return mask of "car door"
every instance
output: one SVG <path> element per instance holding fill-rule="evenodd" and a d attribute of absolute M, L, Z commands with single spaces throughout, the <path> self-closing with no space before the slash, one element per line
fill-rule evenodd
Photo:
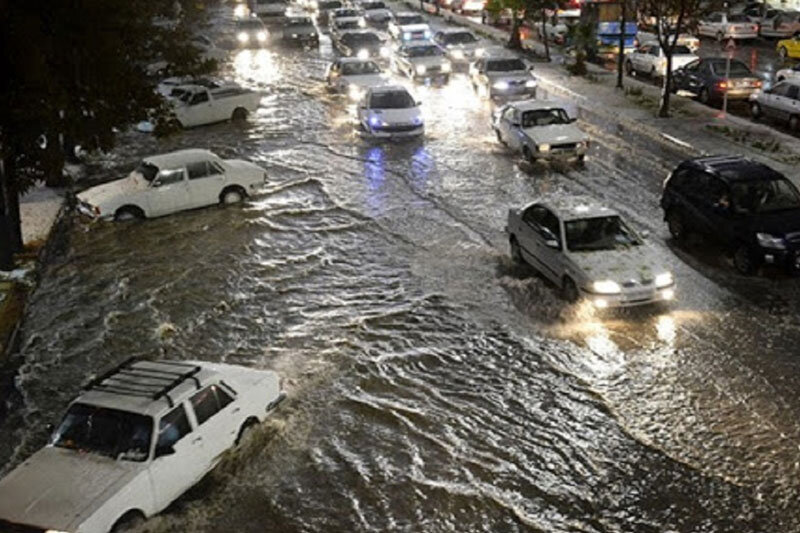
<path fill-rule="evenodd" d="M 536 204 L 526 209 L 521 218 L 522 222 L 518 239 L 523 257 L 531 265 L 554 282 L 559 283 L 561 274 L 553 268 L 556 263 L 555 250 L 546 244 L 550 241 L 554 219 L 557 227 L 557 218 L 544 206 Z"/>
<path fill-rule="evenodd" d="M 646 64 L 649 53 L 652 46 L 650 45 L 644 45 L 637 50 L 632 56 L 632 62 L 633 66 L 636 71 L 641 72 L 648 70 L 648 68 Z"/>
<path fill-rule="evenodd" d="M 189 191 L 192 203 L 192 207 L 201 207 L 215 204 L 219 202 L 221 192 L 225 185 L 225 173 L 223 168 L 216 162 L 204 160 L 199 160 L 187 164 L 188 183 Z"/>
<path fill-rule="evenodd" d="M 694 230 L 706 235 L 713 235 L 719 231 L 715 226 L 715 217 L 713 210 L 720 200 L 717 188 L 712 186 L 717 178 L 697 169 L 690 169 L 686 181 L 685 195 L 687 200 L 686 207 L 690 217 L 688 222 Z"/>
<path fill-rule="evenodd" d="M 793 116 L 800 116 L 800 86 L 795 84 L 791 84 L 788 89 L 786 97 L 787 102 L 785 103 L 786 107 L 786 112 L 785 117 L 787 121 Z"/>
<path fill-rule="evenodd" d="M 208 91 L 198 91 L 190 98 L 187 111 L 188 111 L 189 123 L 183 125 L 188 127 L 212 123 L 217 121 L 214 111 L 213 105 L 209 97 Z"/>
<path fill-rule="evenodd" d="M 220 459 L 222 454 L 234 444 L 243 420 L 241 412 L 241 406 L 234 401 L 234 397 L 232 393 L 223 389 L 219 384 L 213 384 L 202 389 L 193 395 L 189 400 L 196 427 L 195 431 L 202 440 L 205 459 L 211 466 Z"/>
<path fill-rule="evenodd" d="M 201 478 L 209 468 L 202 441 L 192 428 L 187 413 L 185 404 L 181 403 L 163 416 L 158 422 L 153 457 L 148 469 L 157 510 L 161 510 L 178 497 Z"/>
<path fill-rule="evenodd" d="M 677 88 L 695 93 L 699 92 L 699 81 L 698 76 L 701 65 L 700 59 L 689 63 L 681 69 L 675 72 L 675 84 Z"/>
<path fill-rule="evenodd" d="M 501 116 L 501 121 L 502 135 L 507 145 L 513 150 L 518 151 L 521 149 L 520 134 L 520 119 L 518 110 L 512 106 L 508 106 L 503 112 Z"/>
<path fill-rule="evenodd" d="M 192 207 L 184 168 L 161 169 L 152 182 L 147 192 L 148 216 L 158 217 Z"/>
<path fill-rule="evenodd" d="M 763 112 L 767 117 L 780 119 L 785 117 L 788 110 L 786 95 L 790 86 L 787 82 L 780 82 L 774 86 L 769 90 L 762 93 L 763 103 L 762 108 Z"/>

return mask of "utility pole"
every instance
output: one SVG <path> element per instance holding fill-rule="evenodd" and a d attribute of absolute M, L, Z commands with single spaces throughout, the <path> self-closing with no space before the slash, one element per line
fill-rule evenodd
<path fill-rule="evenodd" d="M 626 14 L 627 0 L 621 0 L 621 5 L 619 39 L 619 45 L 617 71 L 617 81 L 616 88 L 623 89 L 625 51 L 626 31 L 625 33 L 627 13 Z"/>

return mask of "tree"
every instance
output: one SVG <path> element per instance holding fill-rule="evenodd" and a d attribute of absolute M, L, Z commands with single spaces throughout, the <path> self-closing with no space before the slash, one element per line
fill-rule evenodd
<path fill-rule="evenodd" d="M 558 10 L 564 8 L 566 4 L 566 0 L 527 0 L 528 7 L 526 13 L 530 14 L 533 19 L 537 18 L 540 25 L 540 33 L 545 49 L 545 58 L 547 62 L 551 61 L 549 41 L 547 31 L 547 26 L 548 19 L 555 17 Z"/>
<path fill-rule="evenodd" d="M 703 0 L 640 0 L 640 5 L 643 13 L 654 20 L 658 43 L 663 51 L 666 61 L 665 75 L 662 80 L 661 98 L 657 116 L 664 118 L 669 116 L 671 90 L 672 86 L 672 64 L 674 51 L 680 34 L 686 30 L 710 8 L 708 3 Z"/>
<path fill-rule="evenodd" d="M 0 248 L 17 252 L 22 248 L 19 196 L 38 181 L 61 175 L 65 161 L 73 152 L 72 148 L 79 145 L 86 150 L 108 150 L 114 145 L 114 129 L 122 129 L 146 117 L 149 109 L 167 110 L 154 88 L 156 80 L 146 67 L 158 60 L 165 60 L 169 74 L 199 73 L 212 68 L 213 64 L 201 60 L 198 49 L 191 45 L 189 25 L 202 13 L 202 4 L 192 0 L 127 0 L 121 3 L 102 0 L 0 0 L 0 21 L 4 30 L 1 40 L 5 51 L 0 62 L 3 74 L 0 84 L 0 151 L 0 219 Z M 182 14 L 177 23 L 172 18 L 178 9 Z"/>

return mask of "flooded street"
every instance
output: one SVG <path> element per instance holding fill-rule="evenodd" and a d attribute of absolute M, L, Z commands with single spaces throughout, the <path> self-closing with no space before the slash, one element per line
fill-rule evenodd
<path fill-rule="evenodd" d="M 319 51 L 270 49 L 236 52 L 226 69 L 240 84 L 263 91 L 261 107 L 246 125 L 224 124 L 190 130 L 161 141 L 143 134 L 127 134 L 108 165 L 93 169 L 93 181 L 124 175 L 143 156 L 192 146 L 259 163 L 269 172 L 267 189 L 241 206 L 210 208 L 132 224 L 75 222 L 33 296 L 23 332 L 17 390 L 6 418 L 0 420 L 0 457 L 6 473 L 47 441 L 47 424 L 56 422 L 89 375 L 133 355 L 230 362 L 280 372 L 289 397 L 265 426 L 204 481 L 144 527 L 147 531 L 334 532 L 366 531 L 719 532 L 800 532 L 800 281 L 774 273 L 752 278 L 740 277 L 720 253 L 700 243 L 683 250 L 671 244 L 658 204 L 662 180 L 683 156 L 673 148 L 625 132 L 588 114 L 578 123 L 593 139 L 585 167 L 526 165 L 498 143 L 489 125 L 493 106 L 475 96 L 465 74 L 457 74 L 446 87 L 416 87 L 426 123 L 425 139 L 401 143 L 369 141 L 354 134 L 354 104 L 324 91 L 325 66 L 335 55 L 325 37 Z M 650 231 L 649 243 L 678 280 L 678 299 L 669 307 L 601 315 L 586 306 L 567 306 L 546 281 L 510 260 L 505 227 L 507 211 L 552 190 L 594 195 L 618 209 L 637 229 Z"/>

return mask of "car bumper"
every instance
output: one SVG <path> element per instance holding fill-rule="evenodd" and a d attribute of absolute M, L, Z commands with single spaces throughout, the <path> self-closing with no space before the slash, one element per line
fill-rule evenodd
<path fill-rule="evenodd" d="M 762 264 L 774 266 L 781 268 L 789 272 L 800 272 L 800 249 L 793 250 L 793 249 L 780 250 L 770 249 L 760 249 L 759 254 L 759 258 Z"/>
<path fill-rule="evenodd" d="M 725 91 L 717 89 L 715 89 L 713 94 L 715 98 L 723 98 L 727 92 L 727 100 L 746 100 L 750 98 L 750 96 L 758 92 L 760 90 L 757 88 L 749 88 L 736 88 Z"/>
<path fill-rule="evenodd" d="M 584 144 L 577 144 L 573 147 L 563 148 L 553 147 L 548 152 L 533 151 L 535 159 L 548 160 L 566 160 L 575 159 L 585 155 L 588 150 L 588 145 Z"/>
<path fill-rule="evenodd" d="M 101 218 L 99 210 L 93 206 L 86 202 L 78 200 L 77 203 L 77 209 L 78 213 L 84 217 L 88 218 L 92 220 L 97 220 Z"/>
<path fill-rule="evenodd" d="M 596 308 L 600 309 L 613 308 L 625 308 L 656 304 L 669 302 L 675 299 L 676 293 L 676 287 L 674 283 L 672 285 L 658 289 L 654 287 L 650 289 L 641 289 L 626 291 L 616 294 L 599 294 L 588 291 L 584 289 L 585 298 Z"/>
<path fill-rule="evenodd" d="M 424 132 L 424 126 L 421 125 L 416 127 L 407 129 L 405 128 L 387 126 L 382 128 L 371 129 L 366 132 L 373 137 L 380 138 L 395 138 L 414 137 L 422 135 Z"/>
<path fill-rule="evenodd" d="M 509 101 L 517 99 L 535 98 L 537 93 L 537 87 L 526 87 L 524 86 L 520 88 L 514 87 L 507 89 L 490 88 L 490 98 L 497 100 Z"/>

